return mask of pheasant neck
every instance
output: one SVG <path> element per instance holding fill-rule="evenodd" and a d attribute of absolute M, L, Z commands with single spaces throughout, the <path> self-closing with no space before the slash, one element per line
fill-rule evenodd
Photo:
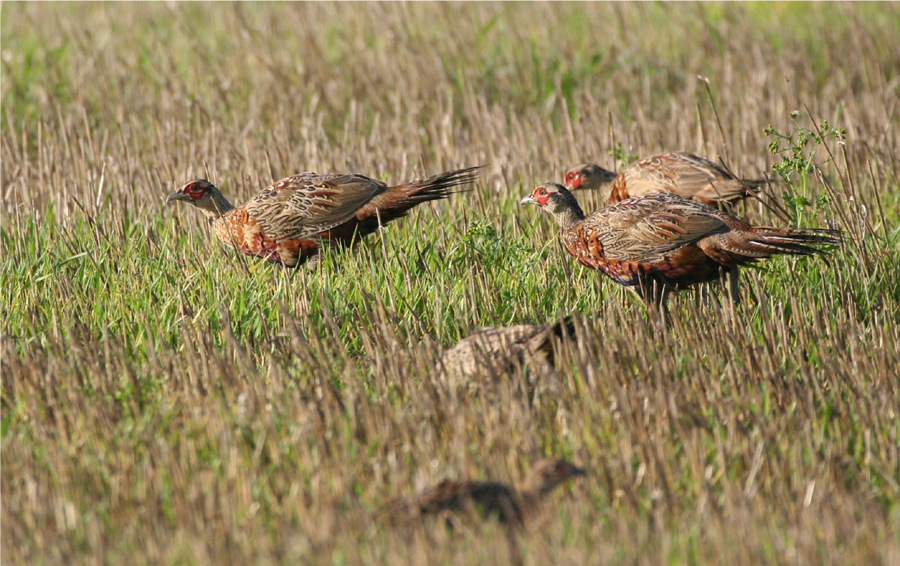
<path fill-rule="evenodd" d="M 211 203 L 207 206 L 202 207 L 204 214 L 212 221 L 214 221 L 221 218 L 229 212 L 235 209 L 235 206 L 230 203 L 221 193 L 213 193 Z"/>
<path fill-rule="evenodd" d="M 602 203 L 607 203 L 609 200 L 613 192 L 613 179 L 600 183 L 599 189 L 600 195 L 600 199 Z"/>
<path fill-rule="evenodd" d="M 522 514 L 526 516 L 532 515 L 538 511 L 541 505 L 542 499 L 546 492 L 536 489 L 525 489 L 518 491 L 518 502 L 522 511 Z"/>
<path fill-rule="evenodd" d="M 585 215 L 578 205 L 571 205 L 563 209 L 555 212 L 554 216 L 560 228 L 564 230 L 570 229 L 585 219 Z"/>

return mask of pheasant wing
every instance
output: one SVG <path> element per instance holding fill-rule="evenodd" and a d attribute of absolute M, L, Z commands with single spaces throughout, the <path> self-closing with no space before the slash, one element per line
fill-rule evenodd
<path fill-rule="evenodd" d="M 687 152 L 672 152 L 663 155 L 664 160 L 669 167 L 679 176 L 679 180 L 702 179 L 708 182 L 718 179 L 732 179 L 733 177 L 726 170 L 716 163 L 697 155 Z"/>
<path fill-rule="evenodd" d="M 665 155 L 670 161 L 670 166 L 675 184 L 683 190 L 682 196 L 688 198 L 707 199 L 703 201 L 731 201 L 742 198 L 748 194 L 748 187 L 752 192 L 760 183 L 756 181 L 741 182 L 716 163 L 687 152 L 677 152 Z"/>
<path fill-rule="evenodd" d="M 632 262 L 653 263 L 661 260 L 669 252 L 698 241 L 710 235 L 729 231 L 723 216 L 717 209 L 669 193 L 655 193 L 636 198 L 627 199 L 615 205 L 599 210 L 586 219 L 584 225 L 585 235 L 602 243 L 604 254 L 609 259 Z"/>
<path fill-rule="evenodd" d="M 685 152 L 672 152 L 645 158 L 635 163 L 625 170 L 626 179 L 629 195 L 636 196 L 658 192 L 672 192 L 691 199 L 695 194 L 710 190 L 710 184 L 717 180 L 729 179 L 730 175 L 717 165 L 701 157 Z"/>
<path fill-rule="evenodd" d="M 361 175 L 320 175 L 306 173 L 283 179 L 264 189 L 243 206 L 262 228 L 268 237 L 277 241 L 286 239 L 297 240 L 310 238 L 344 222 L 353 216 L 358 209 L 387 188 L 384 184 Z"/>

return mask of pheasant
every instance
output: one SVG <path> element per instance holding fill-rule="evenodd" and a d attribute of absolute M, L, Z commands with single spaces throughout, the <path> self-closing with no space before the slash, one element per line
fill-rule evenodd
<path fill-rule="evenodd" d="M 519 364 L 527 364 L 535 371 L 543 373 L 546 368 L 552 367 L 554 360 L 552 337 L 562 337 L 564 326 L 571 335 L 573 331 L 569 320 L 551 325 L 523 325 L 504 327 L 485 328 L 466 338 L 444 352 L 441 360 L 445 372 L 459 378 L 467 380 L 484 373 L 498 375 L 513 372 Z"/>
<path fill-rule="evenodd" d="M 350 244 L 373 232 L 380 226 L 404 216 L 418 204 L 448 197 L 451 189 L 476 180 L 478 166 L 449 172 L 391 187 L 382 182 L 358 174 L 326 174 L 304 173 L 282 179 L 265 188 L 243 205 L 233 206 L 215 185 L 201 179 L 191 181 L 167 197 L 166 201 L 184 201 L 202 210 L 209 220 L 217 237 L 228 246 L 288 267 L 295 267 L 317 256 L 323 245 Z"/>
<path fill-rule="evenodd" d="M 531 471 L 518 490 L 505 484 L 494 482 L 460 481 L 445 480 L 437 485 L 409 498 L 395 500 L 387 505 L 380 513 L 381 518 L 395 523 L 417 521 L 426 516 L 445 515 L 449 513 L 462 513 L 474 517 L 477 513 L 486 516 L 496 516 L 501 523 L 515 527 L 522 526 L 538 509 L 544 497 L 562 483 L 571 478 L 586 475 L 584 470 L 564 460 L 558 459 L 541 459 L 534 464 Z"/>
<path fill-rule="evenodd" d="M 805 255 L 825 252 L 809 246 L 813 244 L 838 245 L 841 241 L 841 231 L 822 229 L 791 229 L 751 225 L 725 212 L 671 193 L 655 193 L 630 198 L 586 216 L 571 192 L 559 184 L 549 183 L 538 187 L 521 203 L 537 205 L 553 215 L 561 229 L 562 240 L 569 254 L 585 266 L 601 271 L 615 281 L 634 291 L 649 305 L 654 306 L 653 316 L 659 315 L 657 322 L 665 324 L 664 301 L 670 292 L 717 279 L 725 272 L 729 276 L 732 301 L 737 302 L 737 283 L 738 267 L 777 254 Z"/>
<path fill-rule="evenodd" d="M 711 206 L 735 202 L 761 190 L 767 184 L 765 179 L 751 180 L 737 179 L 717 164 L 701 157 L 687 152 L 671 152 L 645 158 L 630 165 L 617 174 L 593 164 L 580 164 L 566 172 L 565 185 L 569 190 L 584 189 L 600 189 L 602 198 L 610 205 L 626 199 L 651 193 L 668 192 Z"/>

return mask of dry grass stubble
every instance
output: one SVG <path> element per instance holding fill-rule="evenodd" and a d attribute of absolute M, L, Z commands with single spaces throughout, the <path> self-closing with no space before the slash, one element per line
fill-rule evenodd
<path fill-rule="evenodd" d="M 3 3 L 2 247 L 4 328 L 2 374 L 2 554 L 9 563 L 488 563 L 509 560 L 498 524 L 454 535 L 432 525 L 409 536 L 373 526 L 369 514 L 387 501 L 453 476 L 517 481 L 540 455 L 564 457 L 591 470 L 591 477 L 559 491 L 521 546 L 525 563 L 835 564 L 899 562 L 900 315 L 897 83 L 896 6 L 813 5 L 807 8 L 701 5 L 294 4 L 250 10 L 246 5 L 24 5 Z M 812 117 L 847 129 L 847 145 L 830 144 L 834 159 L 796 183 L 804 197 L 831 201 L 802 211 L 796 220 L 812 227 L 838 222 L 848 234 L 845 247 L 826 260 L 776 260 L 745 277 L 744 305 L 734 325 L 708 290 L 676 299 L 671 336 L 661 340 L 619 289 L 569 262 L 555 242 L 556 227 L 515 203 L 536 182 L 559 178 L 569 165 L 589 158 L 604 162 L 617 141 L 636 156 L 680 148 L 720 158 L 747 177 L 770 170 L 763 128 L 790 129 L 789 111 L 806 107 Z M 319 272 L 292 274 L 223 254 L 197 215 L 161 206 L 166 193 L 185 180 L 207 174 L 237 202 L 274 179 L 303 170 L 385 174 L 392 181 L 483 162 L 489 168 L 474 191 L 425 207 L 351 252 L 328 254 Z M 519 374 L 474 390 L 448 387 L 436 377 L 438 350 L 482 324 L 544 323 L 576 311 L 576 338 L 559 347 L 560 386 L 530 391 Z M 785 224 L 757 203 L 742 210 L 756 220 Z M 697 74 L 710 78 L 717 117 Z"/>

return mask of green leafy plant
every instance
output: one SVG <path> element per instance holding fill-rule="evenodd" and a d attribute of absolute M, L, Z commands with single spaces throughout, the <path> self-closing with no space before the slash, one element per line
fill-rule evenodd
<path fill-rule="evenodd" d="M 805 214 L 816 214 L 824 209 L 828 204 L 828 195 L 824 193 L 813 194 L 809 180 L 817 168 L 827 163 L 828 159 L 816 161 L 820 147 L 831 139 L 842 143 L 846 134 L 845 130 L 830 126 L 827 120 L 820 124 L 817 130 L 811 130 L 798 123 L 800 111 L 794 110 L 790 115 L 792 125 L 789 132 L 783 134 L 770 124 L 764 131 L 765 135 L 773 138 L 767 146 L 771 154 L 781 156 L 781 161 L 773 165 L 773 169 L 786 184 L 782 195 L 792 221 L 797 226 Z"/>

